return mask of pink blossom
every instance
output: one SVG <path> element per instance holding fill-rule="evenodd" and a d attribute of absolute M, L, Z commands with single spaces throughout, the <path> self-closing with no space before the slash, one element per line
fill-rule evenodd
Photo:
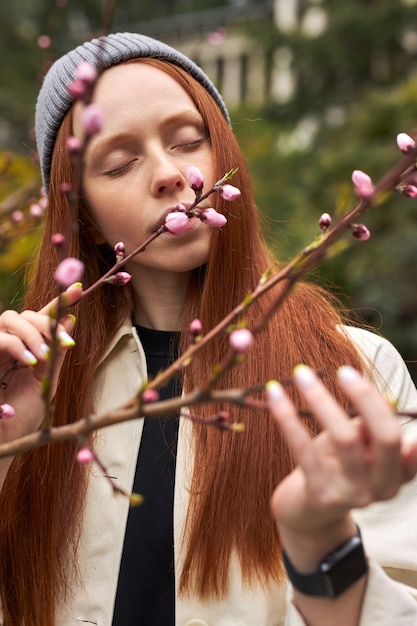
<path fill-rule="evenodd" d="M 63 194 L 66 195 L 70 194 L 72 190 L 72 186 L 71 183 L 65 182 L 64 182 L 60 185 L 60 189 Z"/>
<path fill-rule="evenodd" d="M 354 237 L 360 240 L 364 241 L 369 239 L 371 235 L 371 234 L 368 228 L 363 224 L 351 224 L 351 231 Z"/>
<path fill-rule="evenodd" d="M 77 462 L 81 464 L 86 464 L 91 463 L 94 459 L 94 455 L 92 451 L 89 447 L 83 447 L 78 451 L 77 456 Z"/>
<path fill-rule="evenodd" d="M 225 39 L 227 31 L 224 27 L 220 27 L 215 30 L 209 33 L 207 37 L 208 42 L 213 45 L 217 45 L 219 44 Z"/>
<path fill-rule="evenodd" d="M 131 279 L 131 274 L 123 271 L 122 272 L 118 272 L 112 276 L 106 279 L 106 283 L 107 282 L 114 285 L 121 286 L 122 286 L 128 283 Z"/>
<path fill-rule="evenodd" d="M 68 152 L 72 155 L 77 155 L 81 153 L 82 149 L 82 144 L 80 140 L 76 137 L 74 136 L 69 136 L 66 141 L 66 147 Z"/>
<path fill-rule="evenodd" d="M 94 84 L 96 80 L 98 75 L 96 67 L 87 61 L 82 61 L 78 66 L 76 75 L 77 79 L 88 85 Z"/>
<path fill-rule="evenodd" d="M 227 222 L 227 218 L 223 214 L 219 213 L 212 208 L 208 208 L 202 210 L 199 217 L 207 225 L 213 227 L 220 227 L 224 226 Z"/>
<path fill-rule="evenodd" d="M 196 337 L 202 334 L 202 323 L 200 319 L 196 318 L 190 323 L 189 327 L 189 331 L 192 336 Z"/>
<path fill-rule="evenodd" d="M 29 212 L 32 217 L 39 218 L 43 215 L 43 210 L 39 203 L 32 203 L 29 208 Z"/>
<path fill-rule="evenodd" d="M 38 201 L 39 206 L 44 210 L 47 208 L 48 201 L 46 197 L 42 196 Z"/>
<path fill-rule="evenodd" d="M 157 391 L 153 389 L 145 389 L 142 394 L 142 398 L 143 402 L 147 403 L 151 403 L 156 402 L 159 400 L 159 395 Z"/>
<path fill-rule="evenodd" d="M 231 346 L 235 351 L 240 352 L 244 352 L 248 350 L 251 346 L 253 344 L 254 338 L 253 334 L 246 328 L 238 329 L 231 332 L 229 337 L 229 341 Z"/>
<path fill-rule="evenodd" d="M 125 254 L 125 247 L 124 242 L 119 242 L 114 245 L 114 250 L 116 257 L 117 261 L 121 261 L 124 258 Z"/>
<path fill-rule="evenodd" d="M 189 217 L 182 211 L 173 211 L 166 216 L 164 224 L 166 229 L 170 232 L 174 234 L 186 234 L 194 228 L 193 224 Z"/>
<path fill-rule="evenodd" d="M 204 178 L 201 172 L 198 168 L 194 166 L 190 166 L 187 171 L 187 175 L 188 183 L 191 189 L 193 189 L 196 193 L 200 193 L 202 191 L 204 183 Z"/>
<path fill-rule="evenodd" d="M 68 89 L 69 94 L 75 99 L 81 99 L 85 96 L 87 91 L 85 83 L 84 83 L 80 80 L 75 79 L 69 86 Z"/>
<path fill-rule="evenodd" d="M 65 236 L 61 233 L 58 232 L 53 234 L 51 240 L 53 245 L 57 247 L 61 247 L 64 244 L 65 240 Z"/>
<path fill-rule="evenodd" d="M 103 115 L 100 107 L 94 104 L 90 104 L 83 109 L 82 116 L 82 124 L 83 128 L 88 135 L 96 134 L 102 129 L 103 125 Z"/>
<path fill-rule="evenodd" d="M 4 403 L 0 405 L 0 419 L 9 419 L 15 416 L 15 410 L 10 404 Z"/>
<path fill-rule="evenodd" d="M 50 47 L 51 45 L 51 38 L 47 35 L 42 35 L 38 37 L 37 42 L 38 46 L 43 49 L 46 49 Z"/>
<path fill-rule="evenodd" d="M 405 154 L 409 154 L 415 150 L 416 146 L 414 139 L 405 133 L 399 133 L 396 138 L 399 149 Z"/>
<path fill-rule="evenodd" d="M 332 220 L 331 216 L 327 213 L 323 213 L 320 218 L 319 221 L 319 225 L 320 229 L 324 232 L 327 231 L 330 226 L 332 222 Z"/>
<path fill-rule="evenodd" d="M 359 198 L 366 199 L 370 198 L 373 194 L 375 190 L 371 178 L 364 172 L 360 170 L 354 170 L 352 174 L 352 181 L 354 184 L 356 193 Z"/>
<path fill-rule="evenodd" d="M 220 187 L 220 193 L 223 198 L 224 199 L 228 201 L 232 201 L 238 198 L 241 194 L 240 190 L 236 187 L 229 184 L 225 184 Z"/>
<path fill-rule="evenodd" d="M 54 277 L 58 284 L 64 287 L 68 287 L 74 283 L 80 281 L 83 275 L 84 269 L 84 264 L 80 260 L 73 257 L 67 257 L 59 264 L 54 274 Z"/>
<path fill-rule="evenodd" d="M 417 196 L 417 188 L 415 185 L 409 184 L 408 185 L 404 185 L 401 189 L 401 193 L 405 196 L 409 198 L 416 198 Z"/>
<path fill-rule="evenodd" d="M 20 210 L 14 210 L 11 216 L 13 221 L 17 223 L 23 220 L 24 216 L 24 213 Z"/>

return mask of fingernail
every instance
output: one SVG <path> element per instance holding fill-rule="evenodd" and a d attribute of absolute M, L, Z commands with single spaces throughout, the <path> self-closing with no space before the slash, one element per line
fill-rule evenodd
<path fill-rule="evenodd" d="M 80 282 L 75 282 L 66 289 L 66 293 L 67 292 L 75 288 L 76 287 L 83 287 L 83 284 Z"/>
<path fill-rule="evenodd" d="M 58 334 L 59 339 L 61 344 L 62 345 L 66 347 L 71 347 L 75 345 L 75 342 L 73 338 L 65 331 L 60 331 Z"/>
<path fill-rule="evenodd" d="M 76 318 L 77 320 L 76 316 L 70 313 L 66 314 L 69 316 L 67 317 L 70 317 L 74 325 L 76 322 Z"/>
<path fill-rule="evenodd" d="M 345 383 L 349 383 L 354 382 L 360 379 L 360 374 L 353 367 L 349 366 L 341 366 L 337 371 L 337 375 L 340 380 Z"/>
<path fill-rule="evenodd" d="M 267 394 L 269 400 L 276 401 L 282 399 L 284 395 L 283 388 L 279 382 L 275 380 L 271 380 L 266 383 L 265 387 Z"/>
<path fill-rule="evenodd" d="M 49 346 L 45 343 L 42 343 L 40 346 L 40 350 L 45 357 L 49 355 L 50 350 Z"/>
<path fill-rule="evenodd" d="M 293 370 L 293 374 L 299 384 L 306 387 L 312 385 L 316 380 L 315 374 L 312 369 L 307 366 L 303 364 L 298 364 Z"/>
<path fill-rule="evenodd" d="M 24 350 L 24 355 L 27 362 L 31 365 L 35 365 L 39 362 L 38 361 L 36 357 L 32 352 L 27 349 Z"/>

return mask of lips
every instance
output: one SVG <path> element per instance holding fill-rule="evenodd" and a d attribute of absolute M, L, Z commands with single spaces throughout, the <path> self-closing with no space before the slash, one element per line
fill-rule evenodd
<path fill-rule="evenodd" d="M 194 203 L 178 203 L 165 210 L 159 219 L 155 224 L 151 232 L 156 232 L 165 222 L 166 216 L 170 213 L 176 211 L 178 206 L 184 207 L 185 210 L 188 210 Z M 190 217 L 190 222 L 194 223 L 199 221 L 198 218 Z M 198 226 L 198 223 L 194 224 Z M 195 230 L 194 229 L 189 230 Z"/>

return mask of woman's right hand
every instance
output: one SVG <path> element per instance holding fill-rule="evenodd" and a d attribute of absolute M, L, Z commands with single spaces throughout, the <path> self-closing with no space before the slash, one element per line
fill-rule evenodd
<path fill-rule="evenodd" d="M 0 404 L 6 403 L 12 406 L 16 413 L 11 419 L 0 419 L 0 444 L 34 432 L 41 426 L 44 417 L 45 409 L 41 393 L 41 381 L 48 371 L 48 355 L 52 342 L 50 314 L 58 304 L 56 298 L 38 312 L 27 310 L 19 314 L 9 309 L 0 315 L 0 378 L 3 389 L 0 389 Z M 57 335 L 60 345 L 54 369 L 53 392 L 67 349 L 73 345 L 70 335 L 75 321 L 71 315 L 65 315 L 59 321 Z M 67 304 L 71 305 L 78 300 L 82 292 L 81 284 L 75 284 L 68 288 L 65 295 Z"/>

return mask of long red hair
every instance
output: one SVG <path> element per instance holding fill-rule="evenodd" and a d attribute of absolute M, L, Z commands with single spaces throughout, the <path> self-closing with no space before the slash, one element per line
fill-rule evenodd
<path fill-rule="evenodd" d="M 179 573 L 181 594 L 196 593 L 200 598 L 219 597 L 227 591 L 228 570 L 232 552 L 237 553 L 245 582 L 284 579 L 279 540 L 268 504 L 272 491 L 294 464 L 275 424 L 267 414 L 230 405 L 231 419 L 245 421 L 245 431 L 237 435 L 194 424 L 195 464 L 184 542 L 185 557 L 183 571 Z M 68 559 L 75 563 L 89 471 L 76 462 L 76 444 L 70 442 L 32 451 L 15 459 L 4 486 L 0 516 L 0 590 L 5 626 L 55 626 L 55 606 L 65 598 L 68 591 Z M 229 204 L 216 195 L 216 208 L 228 216 L 227 228 L 213 230 L 209 260 L 204 268 L 195 272 L 184 307 L 183 322 L 184 331 L 192 318 L 199 316 L 205 329 L 210 329 L 253 290 L 266 268 L 275 264 L 264 243 L 246 166 L 232 131 L 205 89 L 178 67 L 151 58 L 133 61 L 151 64 L 175 78 L 191 97 L 204 119 L 210 136 L 217 179 L 234 166 L 239 169 L 232 182 L 242 190 L 241 198 Z M 327 385 L 342 403 L 346 403 L 335 383 L 334 372 L 342 363 L 364 368 L 353 344 L 338 331 L 342 319 L 327 295 L 319 288 L 307 283 L 300 284 L 263 331 L 241 365 L 223 375 L 222 387 L 245 387 L 262 383 L 271 378 L 287 378 L 295 364 L 303 362 L 322 372 Z M 73 307 L 77 320 L 74 332 L 76 344 L 65 359 L 55 400 L 54 425 L 73 422 L 89 414 L 96 363 L 115 331 L 132 311 L 133 301 L 130 289 L 105 286 Z M 55 296 L 56 288 L 53 276 L 58 260 L 50 239 L 53 233 L 65 230 L 68 208 L 60 186 L 72 179 L 71 167 L 65 145 L 73 123 L 69 112 L 60 129 L 53 154 L 49 203 L 37 264 L 28 289 L 24 307 L 38 310 Z M 70 254 L 86 262 L 85 285 L 92 284 L 112 263 L 112 252 L 106 244 L 98 246 L 92 240 L 87 207 L 79 201 L 78 229 L 72 236 Z M 186 369 L 183 386 L 189 391 L 210 377 L 212 364 L 220 360 L 227 345 L 226 337 L 220 335 Z M 277 292 L 267 294 L 247 311 L 249 326 L 258 322 Z M 201 407 L 202 415 L 214 412 L 212 407 Z"/>

